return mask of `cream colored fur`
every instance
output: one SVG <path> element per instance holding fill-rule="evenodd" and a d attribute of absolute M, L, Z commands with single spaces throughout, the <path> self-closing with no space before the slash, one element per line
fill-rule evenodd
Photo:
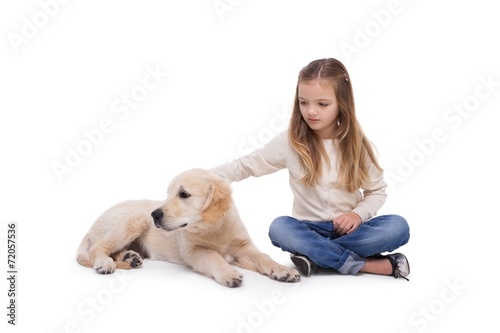
<path fill-rule="evenodd" d="M 181 173 L 170 182 L 166 201 L 137 200 L 119 203 L 106 211 L 97 219 L 83 239 L 77 253 L 77 260 L 81 265 L 94 268 L 98 273 L 106 274 L 113 273 L 117 268 L 122 269 L 138 268 L 142 266 L 143 259 L 162 260 L 186 265 L 226 286 L 237 287 L 242 283 L 242 275 L 231 264 L 266 275 L 276 280 L 290 282 L 300 281 L 300 275 L 296 270 L 279 264 L 263 253 L 253 244 L 233 202 L 229 185 L 221 178 L 209 171 L 200 169 L 193 169 Z"/>

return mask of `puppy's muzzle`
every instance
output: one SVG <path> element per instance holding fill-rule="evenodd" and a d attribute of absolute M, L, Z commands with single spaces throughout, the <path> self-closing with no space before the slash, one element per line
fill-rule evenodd
<path fill-rule="evenodd" d="M 161 228 L 161 223 L 163 219 L 164 215 L 163 211 L 159 208 L 155 210 L 151 213 L 151 217 L 152 216 L 155 226 L 158 228 Z"/>

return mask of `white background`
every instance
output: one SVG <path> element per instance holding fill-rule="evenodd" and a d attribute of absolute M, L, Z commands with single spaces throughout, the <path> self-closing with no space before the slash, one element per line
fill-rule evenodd
<path fill-rule="evenodd" d="M 153 332 L 285 332 L 312 331 L 393 332 L 494 331 L 500 328 L 493 309 L 500 292 L 495 276 L 498 172 L 498 114 L 500 102 L 499 29 L 498 12 L 489 1 L 305 1 L 221 0 L 217 11 L 213 0 L 195 1 L 51 1 L 4 1 L 0 6 L 0 113 L 0 217 L 1 265 L 7 275 L 6 224 L 18 222 L 18 268 L 17 327 L 7 325 L 7 280 L 3 278 L 0 295 L 2 330 L 30 332 L 130 332 L 138 330 Z M 80 241 L 98 215 L 109 206 L 126 199 L 163 199 L 168 181 L 180 171 L 194 167 L 210 168 L 237 158 L 285 128 L 284 118 L 289 113 L 298 71 L 310 61 L 325 57 L 338 57 L 348 68 L 354 88 L 358 117 L 369 139 L 377 146 L 381 163 L 392 179 L 389 199 L 379 213 L 398 213 L 407 218 L 411 228 L 411 241 L 399 250 L 407 255 L 411 264 L 410 282 L 385 276 L 322 274 L 303 279 L 299 284 L 281 284 L 246 270 L 243 286 L 231 290 L 176 264 L 147 261 L 142 269 L 103 277 L 75 262 L 75 253 Z M 291 267 L 287 254 L 269 244 L 267 227 L 274 217 L 290 214 L 291 200 L 285 171 L 257 179 L 249 179 L 232 185 L 237 205 L 255 243 L 276 260 Z M 85 131 L 92 132 L 106 118 L 111 127 L 70 171 L 58 178 L 53 163 L 65 164 L 69 150 L 85 144 Z M 169 75 L 125 116 L 114 108 L 121 97 L 139 89 L 150 68 Z"/>

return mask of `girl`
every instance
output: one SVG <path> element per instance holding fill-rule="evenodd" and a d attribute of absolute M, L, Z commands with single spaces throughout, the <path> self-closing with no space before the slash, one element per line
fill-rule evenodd
<path fill-rule="evenodd" d="M 239 181 L 248 177 L 266 175 L 284 168 L 289 170 L 289 182 L 294 198 L 292 216 L 277 217 L 270 226 L 269 234 L 272 244 L 291 254 L 291 260 L 305 277 L 318 268 L 332 268 L 343 274 L 354 274 L 365 272 L 406 278 L 410 271 L 407 258 L 401 253 L 383 255 L 379 253 L 395 250 L 409 241 L 409 227 L 405 219 L 396 215 L 374 216 L 385 201 L 386 195 L 382 169 L 377 162 L 371 144 L 364 135 L 356 118 L 351 80 L 345 67 L 337 59 L 314 60 L 300 71 L 289 129 L 255 152 L 212 170 L 230 181 Z"/>

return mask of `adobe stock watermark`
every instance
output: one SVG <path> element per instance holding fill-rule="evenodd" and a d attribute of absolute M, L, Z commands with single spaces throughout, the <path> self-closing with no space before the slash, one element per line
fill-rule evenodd
<path fill-rule="evenodd" d="M 492 73 L 487 76 L 479 76 L 477 80 L 479 82 L 471 93 L 445 110 L 442 115 L 443 124 L 434 128 L 431 132 L 429 136 L 414 141 L 414 148 L 406 154 L 398 156 L 398 165 L 395 171 L 385 171 L 386 181 L 390 189 L 395 190 L 397 184 L 403 183 L 416 172 L 417 168 L 421 166 L 435 153 L 439 146 L 448 140 L 450 132 L 459 130 L 465 121 L 480 109 L 481 103 L 492 97 L 497 91 L 500 85 L 500 81 L 494 81 Z"/>
<path fill-rule="evenodd" d="M 224 21 L 225 19 L 226 14 L 232 12 L 241 5 L 244 0 L 214 0 L 212 3 L 212 7 L 213 7 L 218 16 L 221 21 Z"/>
<path fill-rule="evenodd" d="M 371 44 L 371 42 L 381 34 L 381 32 L 389 26 L 393 20 L 394 16 L 398 15 L 403 11 L 404 7 L 400 0 L 390 0 L 387 4 L 385 9 L 377 10 L 372 10 L 370 13 L 370 20 L 365 23 L 362 27 L 358 26 L 354 26 L 354 34 L 352 37 L 352 41 L 348 42 L 342 41 L 339 46 L 342 54 L 347 61 L 351 61 L 353 55 L 358 55 Z M 413 0 L 406 0 L 407 2 Z"/>
<path fill-rule="evenodd" d="M 415 332 L 422 333 L 426 331 L 430 326 L 444 316 L 448 312 L 451 305 L 456 302 L 463 293 L 463 292 L 467 290 L 467 286 L 462 284 L 457 277 L 451 281 L 447 279 L 443 281 L 444 285 L 438 294 L 430 300 L 424 304 L 419 306 L 409 317 L 408 320 L 409 327 L 397 333 L 411 333 Z"/>
<path fill-rule="evenodd" d="M 271 111 L 272 115 L 267 126 L 262 128 L 254 135 L 250 136 L 238 145 L 237 151 L 240 156 L 249 154 L 255 150 L 263 146 L 279 134 L 284 131 L 288 128 L 291 111 L 288 107 L 283 107 L 280 109 L 274 107 Z"/>
<path fill-rule="evenodd" d="M 77 143 L 73 145 L 66 145 L 65 150 L 65 158 L 61 160 L 56 160 L 51 163 L 52 170 L 61 183 L 66 175 L 72 173 L 77 167 L 83 163 L 85 157 L 91 155 L 95 148 L 99 146 L 104 142 L 105 136 L 113 132 L 116 127 L 118 122 L 127 119 L 132 111 L 140 106 L 152 91 L 156 90 L 164 81 L 168 74 L 161 69 L 158 64 L 154 68 L 148 65 L 145 69 L 146 73 L 141 82 L 133 86 L 128 93 L 123 93 L 118 97 L 114 99 L 110 106 L 110 110 L 116 119 L 109 117 L 105 117 L 100 120 L 94 128 L 87 129 L 83 129 Z"/>
<path fill-rule="evenodd" d="M 104 288 L 100 289 L 94 294 L 88 296 L 77 305 L 75 309 L 75 317 L 65 323 L 63 328 L 57 330 L 56 333 L 81 333 L 85 331 L 84 327 L 90 324 L 111 304 L 118 294 L 122 293 L 129 285 L 135 279 L 130 272 L 123 270 L 117 270 Z"/>
<path fill-rule="evenodd" d="M 19 32 L 8 32 L 7 37 L 15 53 L 19 53 L 21 46 L 27 44 L 37 36 L 41 30 L 45 28 L 50 22 L 53 19 L 58 15 L 62 6 L 67 4 L 70 0 L 39 0 L 38 3 L 39 8 L 31 15 L 27 17 L 25 16 L 21 17 L 21 26 Z"/>
<path fill-rule="evenodd" d="M 271 291 L 269 298 L 259 301 L 260 300 L 253 301 L 253 310 L 247 314 L 242 316 L 238 316 L 236 329 L 236 333 L 254 333 L 259 327 L 263 326 L 267 319 L 269 319 L 275 312 L 277 307 L 287 301 L 288 297 L 286 293 L 278 289 Z M 298 284 L 290 287 L 290 291 L 295 291 L 301 286 Z"/>

